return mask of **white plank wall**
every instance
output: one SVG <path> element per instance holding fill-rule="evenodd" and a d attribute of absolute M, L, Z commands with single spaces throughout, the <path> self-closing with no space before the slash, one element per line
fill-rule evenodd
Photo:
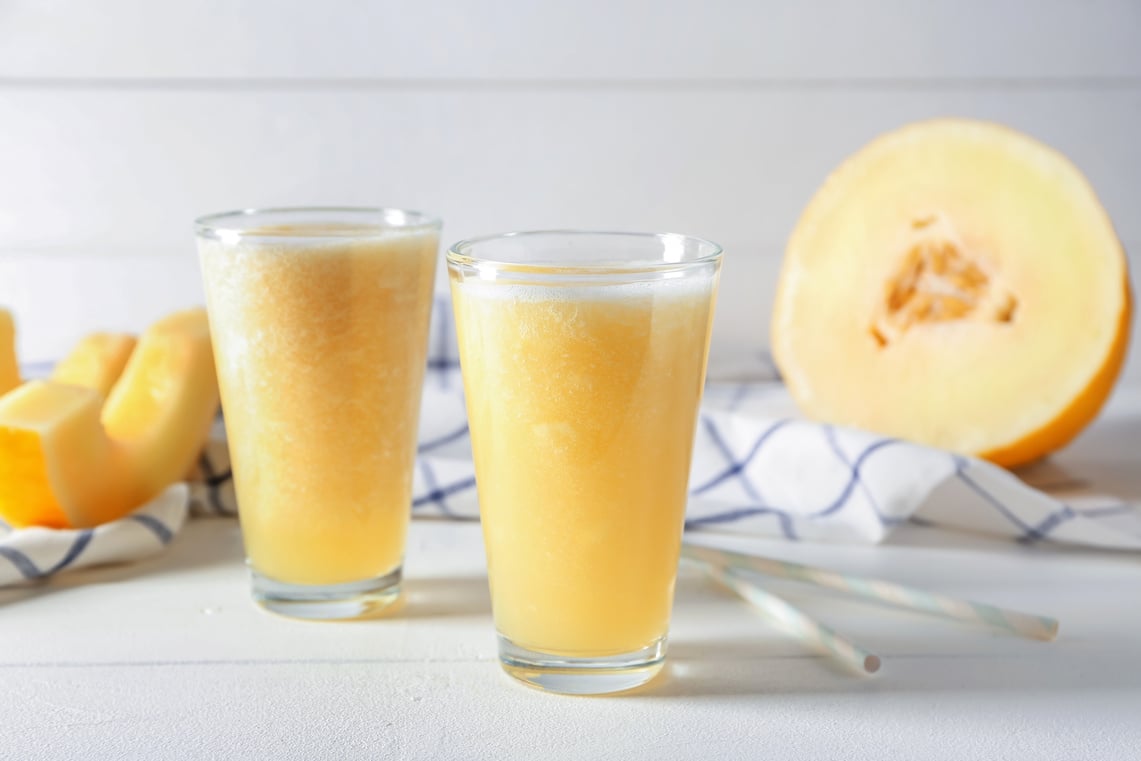
<path fill-rule="evenodd" d="M 558 226 L 677 230 L 714 238 L 729 251 L 713 351 L 722 359 L 763 351 L 781 247 L 800 210 L 833 165 L 877 134 L 914 119 L 948 114 L 989 118 L 1026 130 L 1070 155 L 1097 187 L 1130 251 L 1141 252 L 1141 47 L 1141 4 L 1132 0 L 1015 0 L 702 2 L 599 0 L 561 3 L 495 2 L 185 2 L 0 0 L 0 300 L 17 308 L 26 360 L 55 357 L 84 326 L 138 327 L 166 309 L 201 299 L 188 224 L 197 214 L 241 206 L 314 203 L 385 204 L 431 209 L 446 217 L 446 240 L 497 230 Z M 1128 373 L 1141 378 L 1136 350 Z"/>

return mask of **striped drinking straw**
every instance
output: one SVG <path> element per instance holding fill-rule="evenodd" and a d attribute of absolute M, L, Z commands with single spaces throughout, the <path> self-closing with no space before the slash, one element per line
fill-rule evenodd
<path fill-rule="evenodd" d="M 802 642 L 834 658 L 842 664 L 863 675 L 871 675 L 879 670 L 881 663 L 879 656 L 872 654 L 829 627 L 815 620 L 782 598 L 746 581 L 738 576 L 739 572 L 702 563 L 708 574 L 734 591 L 764 614 L 774 624 L 798 637 Z"/>

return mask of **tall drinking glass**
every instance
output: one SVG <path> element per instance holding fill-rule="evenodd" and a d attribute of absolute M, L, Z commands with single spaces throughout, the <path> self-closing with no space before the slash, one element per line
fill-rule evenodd
<path fill-rule="evenodd" d="M 412 479 L 440 221 L 418 212 L 390 209 L 308 208 L 241 211 L 199 218 L 195 226 L 242 530 L 255 600 L 271 611 L 298 618 L 357 618 L 376 614 L 399 599 L 404 548 L 410 512 Z"/>
<path fill-rule="evenodd" d="M 682 235 L 573 232 L 530 232 L 471 240 L 454 245 L 448 258 L 500 660 L 506 672 L 522 682 L 558 693 L 595 694 L 629 689 L 650 680 L 662 667 L 683 527 L 689 469 L 721 260 L 721 248 L 710 242 Z"/>

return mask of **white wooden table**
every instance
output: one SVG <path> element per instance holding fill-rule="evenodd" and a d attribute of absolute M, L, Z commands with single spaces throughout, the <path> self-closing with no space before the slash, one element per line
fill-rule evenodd
<path fill-rule="evenodd" d="M 1141 733 L 1141 556 L 1031 547 L 909 526 L 875 549 L 704 537 L 706 541 L 905 582 L 1060 618 L 1062 634 L 1053 645 L 1026 641 L 902 612 L 887 611 L 806 588 L 780 587 L 796 602 L 884 657 L 885 667 L 875 679 L 852 677 L 769 627 L 749 607 L 695 573 L 685 570 L 679 581 L 668 669 L 640 693 L 600 699 L 556 697 L 515 685 L 497 666 L 478 524 L 414 521 L 408 553 L 408 605 L 400 616 L 367 622 L 327 624 L 290 621 L 260 612 L 249 601 L 237 523 L 226 519 L 193 520 L 163 556 L 137 565 L 73 573 L 42 587 L 0 594 L 0 758 L 573 758 L 612 759 L 751 758 L 1137 759 Z M 1065 466 L 1113 469 L 1127 497 L 1141 496 L 1141 462 L 1141 386 L 1119 392 L 1104 419 L 1058 460 Z"/>

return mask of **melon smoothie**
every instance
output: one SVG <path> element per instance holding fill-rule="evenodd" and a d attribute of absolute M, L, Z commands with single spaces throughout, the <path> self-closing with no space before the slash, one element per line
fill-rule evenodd
<path fill-rule="evenodd" d="M 219 215 L 198 221 L 198 242 L 242 532 L 257 601 L 273 611 L 304 618 L 352 618 L 377 612 L 397 600 L 408 523 L 420 401 L 440 223 L 416 213 L 391 210 L 311 209 Z"/>
<path fill-rule="evenodd" d="M 495 622 L 500 638 L 500 657 L 508 672 L 525 682 L 558 692 L 597 693 L 627 689 L 650 679 L 661 666 L 674 591 L 697 411 L 702 391 L 721 251 L 711 243 L 678 236 L 536 233 L 458 244 L 448 256 Z"/>

